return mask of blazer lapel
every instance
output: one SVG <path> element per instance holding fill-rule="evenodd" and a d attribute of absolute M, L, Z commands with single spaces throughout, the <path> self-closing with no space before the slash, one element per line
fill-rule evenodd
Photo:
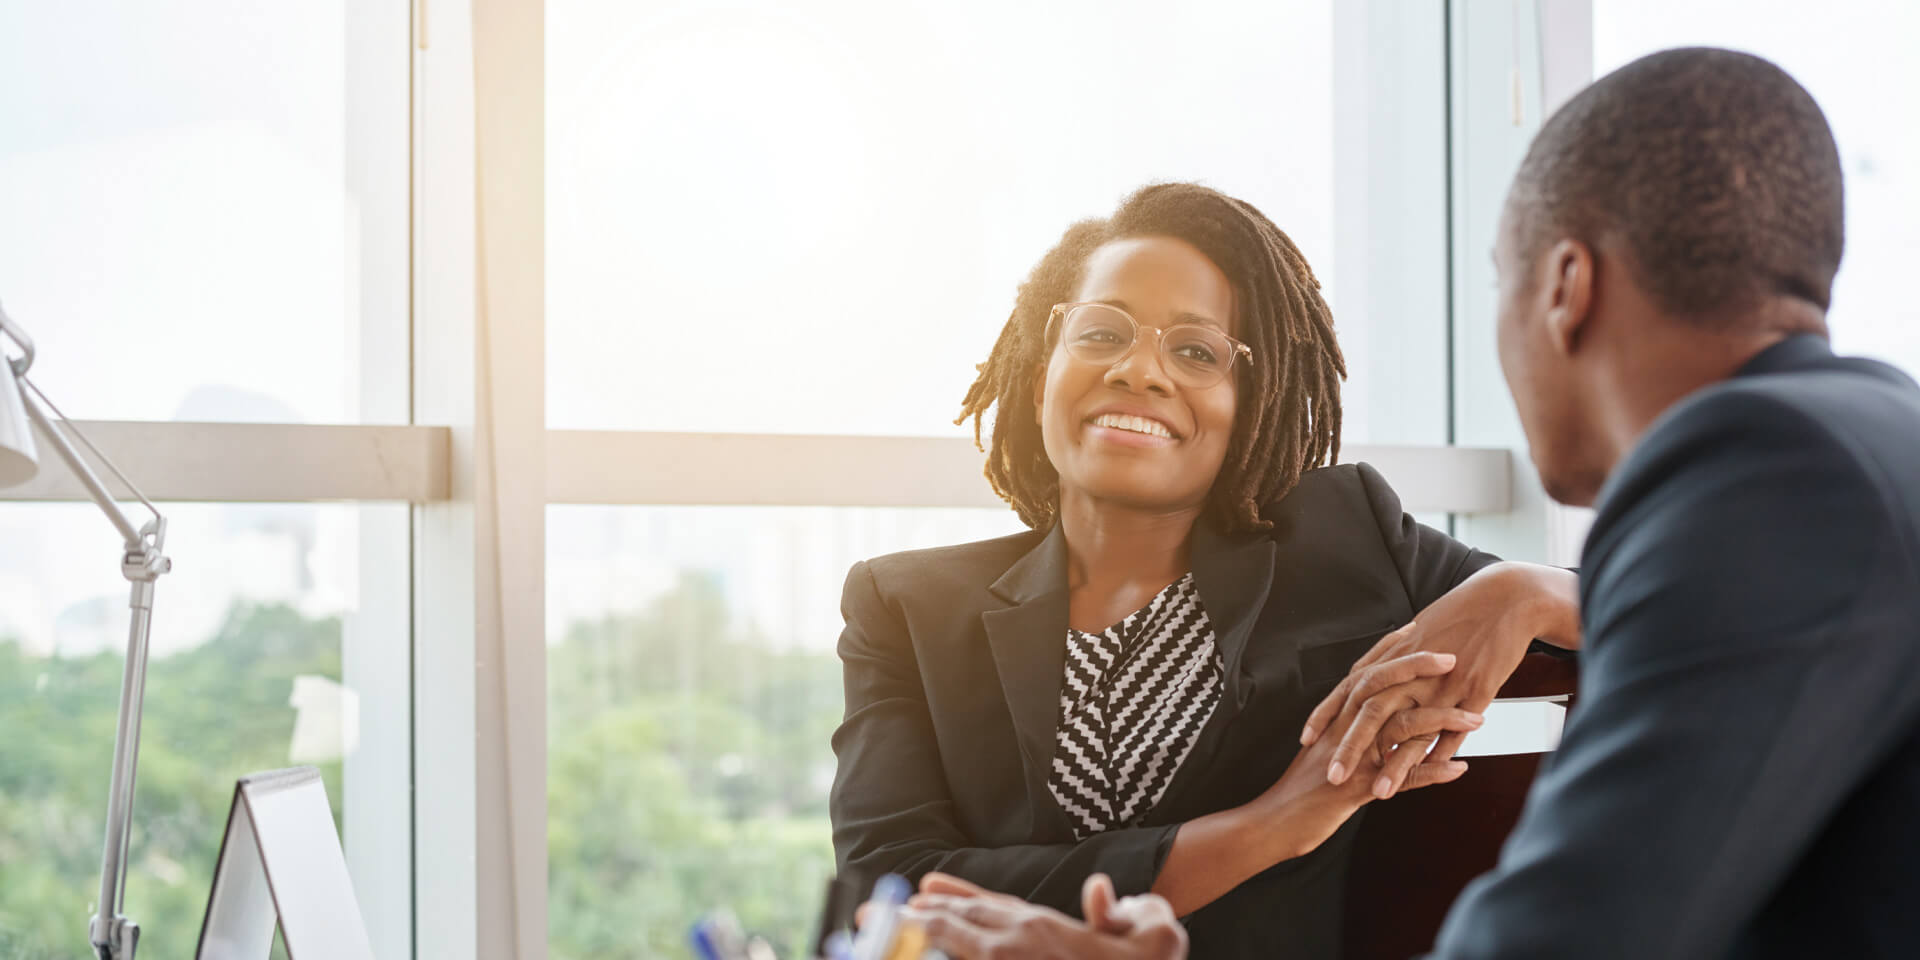
<path fill-rule="evenodd" d="M 1276 547 L 1271 537 L 1261 534 L 1223 534 L 1215 532 L 1209 522 L 1196 524 L 1191 560 L 1195 583 L 1212 626 L 1223 661 L 1225 688 L 1224 706 L 1235 712 L 1243 708 L 1251 692 L 1244 680 L 1242 666 L 1249 637 L 1270 593 L 1276 562 Z"/>
<path fill-rule="evenodd" d="M 1064 535 L 1057 526 L 989 588 L 996 597 L 1013 605 L 981 614 L 988 640 L 1019 742 L 1037 834 L 1048 811 L 1070 831 L 1047 786 L 1057 732 L 1064 669 L 1068 610 Z"/>

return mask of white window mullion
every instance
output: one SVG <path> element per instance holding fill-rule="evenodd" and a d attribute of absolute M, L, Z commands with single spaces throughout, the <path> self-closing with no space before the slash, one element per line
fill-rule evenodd
<path fill-rule="evenodd" d="M 416 509 L 415 728 L 417 953 L 422 956 L 537 959 L 546 953 L 544 542 L 545 492 L 543 219 L 544 4 L 503 0 L 433 0 L 424 47 L 416 43 L 414 422 L 450 426 L 450 500 Z"/>

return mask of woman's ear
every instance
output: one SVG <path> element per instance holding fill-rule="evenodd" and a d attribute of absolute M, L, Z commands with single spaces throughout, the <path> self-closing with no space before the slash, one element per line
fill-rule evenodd
<path fill-rule="evenodd" d="M 1040 424 L 1042 420 L 1048 363 L 1044 359 L 1036 368 L 1032 390 L 1034 406 L 1034 420 L 1036 424 Z"/>

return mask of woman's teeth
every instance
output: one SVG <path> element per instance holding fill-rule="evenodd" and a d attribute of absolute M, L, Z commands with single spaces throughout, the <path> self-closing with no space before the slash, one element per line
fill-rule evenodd
<path fill-rule="evenodd" d="M 1102 414 L 1093 419 L 1093 423 L 1098 426 L 1145 434 L 1163 438 L 1172 439 L 1172 435 L 1166 426 L 1154 420 L 1136 416 L 1116 414 Z"/>

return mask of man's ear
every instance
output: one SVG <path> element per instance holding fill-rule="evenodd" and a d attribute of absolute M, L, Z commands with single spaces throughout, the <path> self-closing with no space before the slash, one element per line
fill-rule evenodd
<path fill-rule="evenodd" d="M 1545 322 L 1550 343 L 1564 355 L 1570 355 L 1579 347 L 1592 310 L 1595 275 L 1595 263 L 1591 248 L 1579 241 L 1564 237 L 1553 245 L 1546 256 L 1544 281 L 1541 285 L 1545 309 Z"/>

